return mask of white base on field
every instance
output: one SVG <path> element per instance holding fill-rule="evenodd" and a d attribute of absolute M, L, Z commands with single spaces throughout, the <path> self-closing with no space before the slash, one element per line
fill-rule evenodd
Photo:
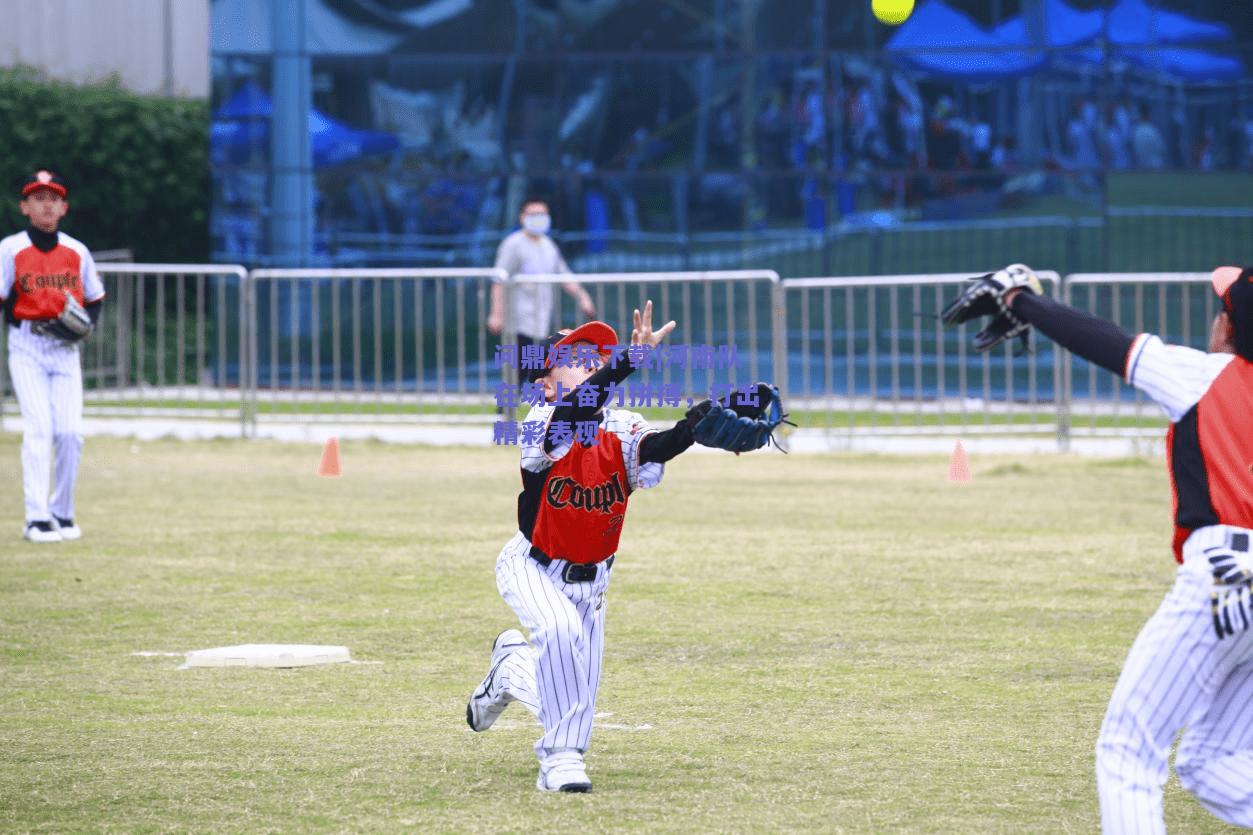
<path fill-rule="evenodd" d="M 336 663 L 348 663 L 352 660 L 347 647 L 319 645 L 267 644 L 248 644 L 192 651 L 187 653 L 185 662 L 179 669 L 194 667 L 258 667 L 287 668 Z"/>

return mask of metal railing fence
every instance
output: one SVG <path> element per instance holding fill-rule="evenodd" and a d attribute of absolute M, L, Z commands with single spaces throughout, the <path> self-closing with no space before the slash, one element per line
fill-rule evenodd
<path fill-rule="evenodd" d="M 1210 274 L 1201 272 L 1156 272 L 1152 273 L 1081 273 L 1067 276 L 1063 286 L 1063 301 L 1117 323 L 1132 333 L 1150 332 L 1170 343 L 1205 349 L 1210 328 L 1221 304 L 1210 286 Z M 1160 408 L 1123 379 L 1066 352 L 1063 399 L 1074 435 L 1159 437 L 1166 420 Z"/>
<path fill-rule="evenodd" d="M 782 282 L 786 305 L 786 378 L 789 403 L 804 425 L 831 434 L 906 434 L 1020 432 L 1063 435 L 1056 406 L 1060 402 L 1061 380 L 1055 373 L 1062 351 L 1049 342 L 1015 357 L 1023 349 L 1018 341 L 984 354 L 969 347 L 976 327 L 945 328 L 938 314 L 972 273 L 943 274 L 789 279 Z M 1056 294 L 1060 276 L 1051 271 L 1037 271 L 1049 291 Z"/>
<path fill-rule="evenodd" d="M 252 379 L 248 388 L 247 413 L 253 431 L 258 420 L 279 419 L 334 422 L 367 420 L 385 422 L 421 418 L 426 409 L 436 409 L 442 419 L 482 420 L 491 413 L 482 406 L 491 398 L 499 375 L 493 366 L 496 340 L 484 330 L 490 303 L 490 281 L 507 279 L 505 272 L 490 268 L 466 269 L 264 269 L 252 271 L 250 285 Z"/>
<path fill-rule="evenodd" d="M 196 418 L 239 420 L 242 434 L 245 428 L 241 394 L 250 364 L 247 352 L 247 270 L 241 266 L 193 264 L 130 264 L 104 263 L 97 266 L 107 294 L 95 331 L 81 349 L 85 415 L 97 417 Z M 5 411 L 16 412 L 16 402 L 8 403 L 7 326 L 0 342 L 0 401 Z"/>
<path fill-rule="evenodd" d="M 227 265 L 100 264 L 108 296 L 96 333 L 82 348 L 87 415 L 104 417 L 238 422 L 240 435 L 256 435 L 258 422 L 423 422 L 488 424 L 499 417 L 494 395 L 505 374 L 496 358 L 497 346 L 515 341 L 512 332 L 491 336 L 484 327 L 490 303 L 490 283 L 559 285 L 574 278 L 590 293 L 599 317 L 622 329 L 619 341 L 628 342 L 632 310 L 653 299 L 656 325 L 674 318 L 680 325 L 667 345 L 708 346 L 715 351 L 708 365 L 666 355 L 637 376 L 646 385 L 678 386 L 684 397 L 704 397 L 712 386 L 769 379 L 780 385 L 801 425 L 833 437 L 866 435 L 1019 434 L 1054 437 L 1062 450 L 1072 437 L 1157 437 L 1166 423 L 1157 406 L 1119 379 L 1038 338 L 1023 357 L 1016 343 L 982 355 L 970 347 L 973 327 L 942 328 L 937 315 L 970 273 L 782 279 L 771 270 L 507 276 L 494 269 L 253 270 Z M 1209 273 L 1082 273 L 1065 276 L 1040 271 L 1050 293 L 1135 332 L 1149 331 L 1172 343 L 1203 347 L 1218 301 L 1208 287 Z M 584 321 L 574 298 L 554 286 L 553 330 Z M 0 413 L 17 413 L 10 392 L 4 337 L 0 341 Z"/>
<path fill-rule="evenodd" d="M 659 327 L 672 318 L 678 325 L 665 346 L 714 349 L 714 360 L 711 364 L 689 352 L 685 356 L 680 350 L 641 370 L 640 381 L 645 384 L 679 384 L 686 398 L 706 396 L 714 385 L 743 385 L 756 380 L 776 377 L 783 372 L 782 333 L 773 313 L 781 306 L 781 284 L 778 274 L 771 270 L 729 270 L 692 272 L 547 274 L 513 276 L 512 284 L 562 285 L 574 278 L 587 290 L 595 305 L 598 318 L 626 329 L 617 333 L 621 344 L 629 343 L 633 309 L 642 309 L 649 299 L 654 303 L 653 325 Z M 553 328 L 574 324 L 582 320 L 574 298 L 555 289 Z M 506 342 L 514 335 L 506 333 Z"/>

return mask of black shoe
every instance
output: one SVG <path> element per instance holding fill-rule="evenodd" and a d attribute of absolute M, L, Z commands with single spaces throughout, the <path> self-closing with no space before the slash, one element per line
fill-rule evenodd
<path fill-rule="evenodd" d="M 60 532 L 62 540 L 79 540 L 82 536 L 82 532 L 72 519 L 54 517 L 54 527 Z"/>
<path fill-rule="evenodd" d="M 27 524 L 24 535 L 26 539 L 33 543 L 49 543 L 60 542 L 63 538 L 61 533 L 51 521 L 35 521 Z"/>

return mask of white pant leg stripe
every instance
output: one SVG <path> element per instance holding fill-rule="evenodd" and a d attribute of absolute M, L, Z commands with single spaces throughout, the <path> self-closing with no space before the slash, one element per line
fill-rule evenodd
<path fill-rule="evenodd" d="M 510 654 L 502 664 L 498 676 L 502 689 L 513 699 L 521 703 L 537 717 L 540 709 L 534 650 L 529 646 Z M 512 540 L 505 547 L 497 561 L 496 572 L 498 588 L 508 603 L 515 596 L 516 580 L 516 558 L 517 542 Z M 530 630 L 529 620 L 518 614 L 524 628 Z M 509 604 L 517 611 L 514 604 Z"/>
<path fill-rule="evenodd" d="M 498 676 L 504 691 L 538 717 L 540 709 L 536 676 L 535 656 L 533 650 L 528 647 L 511 653 L 502 664 Z"/>
<path fill-rule="evenodd" d="M 54 479 L 51 500 L 51 510 L 54 516 L 66 519 L 74 518 L 74 491 L 83 444 L 82 427 L 83 395 L 81 377 L 81 365 L 76 352 L 64 352 L 58 363 L 61 367 L 50 378 L 53 425 Z"/>
<path fill-rule="evenodd" d="M 1253 715 L 1248 710 L 1253 701 L 1253 661 L 1246 659 L 1237 666 L 1220 686 L 1218 695 L 1207 714 L 1184 734 L 1177 757 L 1177 767 L 1185 787 L 1212 813 L 1227 822 L 1238 826 L 1253 827 Z M 1244 652 L 1248 652 L 1253 643 L 1253 636 L 1245 635 Z"/>
<path fill-rule="evenodd" d="M 1098 747 L 1098 786 L 1106 832 L 1163 832 L 1160 785 L 1166 780 L 1170 742 L 1178 729 L 1191 725 L 1180 746 L 1178 767 L 1185 784 L 1214 815 L 1241 825 L 1253 825 L 1253 716 L 1244 709 L 1253 699 L 1253 673 L 1244 673 L 1238 664 L 1247 664 L 1253 636 L 1235 635 L 1219 641 L 1214 632 L 1210 609 L 1208 576 L 1180 575 L 1170 594 L 1137 638 L 1111 702 Z M 1131 762 L 1119 753 L 1118 742 L 1138 739 L 1139 746 Z M 1239 750 L 1236 754 L 1220 758 L 1213 752 Z M 1191 668 L 1199 658 L 1203 664 L 1198 672 Z M 1164 737 L 1155 746 L 1151 736 Z M 1207 757 L 1214 767 L 1205 768 Z"/>
<path fill-rule="evenodd" d="M 546 730 L 545 738 L 552 740 L 559 729 L 559 722 L 568 709 L 571 701 L 569 690 L 569 673 L 566 668 L 565 648 L 561 640 L 560 630 L 547 628 L 559 622 L 557 610 L 560 606 L 542 591 L 556 592 L 550 578 L 537 568 L 534 572 L 527 571 L 528 587 L 536 604 L 536 611 L 540 613 L 537 651 L 540 656 L 539 666 L 545 673 L 546 686 L 541 688 L 541 700 L 544 708 L 540 716 Z M 543 746 L 549 748 L 564 747 L 556 742 L 550 742 Z"/>
<path fill-rule="evenodd" d="M 53 420 L 49 376 L 40 357 L 23 346 L 19 331 L 9 328 L 9 364 L 10 378 L 18 401 L 23 423 L 23 437 L 21 453 L 26 522 L 48 520 L 50 516 L 48 503 L 51 480 L 50 472 L 52 453 Z"/>
<path fill-rule="evenodd" d="M 603 646 L 603 631 L 602 627 L 603 607 L 598 610 L 596 604 L 597 593 L 592 600 L 586 603 L 583 615 L 583 626 L 587 639 L 587 678 L 586 682 L 589 704 L 584 720 L 578 728 L 579 748 L 586 749 L 590 743 L 596 700 L 598 689 Z"/>
<path fill-rule="evenodd" d="M 561 629 L 550 628 L 552 624 L 562 624 L 562 610 L 574 605 L 555 585 L 551 577 L 525 555 L 526 547 L 521 547 L 508 561 L 514 565 L 513 582 L 505 582 L 503 574 L 498 574 L 498 581 L 503 595 L 527 627 L 536 646 L 541 723 L 545 726 L 545 734 L 536 744 L 537 752 L 542 754 L 545 748 L 571 747 L 561 743 L 569 740 L 565 726 L 575 717 L 569 716 L 579 704 L 579 679 L 567 673 L 571 666 L 576 666 L 574 657 L 565 657 L 570 653 L 569 636 L 563 636 Z M 564 622 L 569 623 L 568 609 Z M 575 698 L 570 698 L 572 686 Z"/>
<path fill-rule="evenodd" d="M 1188 648 L 1208 627 L 1208 611 L 1199 612 L 1199 605 L 1188 605 L 1190 596 L 1180 580 L 1176 587 L 1142 629 L 1129 654 L 1111 700 L 1098 745 L 1098 791 L 1101 801 L 1103 825 L 1106 832 L 1164 832 L 1161 804 L 1162 787 L 1168 775 L 1169 748 L 1177 730 L 1187 723 L 1186 714 L 1200 689 L 1187 676 Z M 1190 607 L 1186 627 L 1179 624 L 1181 616 Z M 1136 746 L 1128 752 L 1126 743 Z"/>
<path fill-rule="evenodd" d="M 517 615 L 534 640 L 541 627 L 541 608 L 538 603 L 531 570 L 524 552 L 529 545 L 519 534 L 517 547 L 502 559 L 498 571 L 498 582 L 502 595 Z M 538 663 L 538 649 L 531 654 L 535 661 L 535 670 L 533 674 L 535 693 L 535 711 L 542 724 L 551 712 L 547 707 L 546 693 L 551 692 L 553 685 L 549 676 L 540 676 L 548 671 L 541 669 Z"/>

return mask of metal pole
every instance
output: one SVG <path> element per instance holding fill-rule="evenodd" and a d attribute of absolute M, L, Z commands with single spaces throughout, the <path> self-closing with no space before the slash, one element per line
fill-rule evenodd
<path fill-rule="evenodd" d="M 1057 411 L 1057 436 L 1059 452 L 1067 452 L 1070 448 L 1071 426 L 1071 403 L 1072 391 L 1071 368 L 1071 355 L 1054 341 L 1053 346 L 1054 380 L 1054 394 Z M 1067 276 L 1059 280 L 1058 294 L 1064 303 L 1071 304 L 1071 290 Z"/>
<path fill-rule="evenodd" d="M 163 10 L 163 71 L 164 75 L 162 89 L 163 95 L 168 98 L 173 97 L 174 93 L 173 27 L 172 0 L 165 0 Z"/>
<path fill-rule="evenodd" d="M 521 349 L 518 345 L 518 337 L 515 325 L 513 321 L 513 312 L 510 308 L 514 276 L 504 276 L 501 280 L 503 285 L 504 307 L 504 327 L 500 336 L 502 346 L 514 345 L 518 353 L 518 364 L 502 367 L 502 378 L 504 383 L 509 386 L 521 386 L 520 381 L 522 377 L 521 368 Z M 513 406 L 508 406 L 502 410 L 501 421 L 512 422 L 518 419 L 517 411 Z"/>
<path fill-rule="evenodd" d="M 776 276 L 771 286 L 772 310 L 772 347 L 774 382 L 782 392 L 787 392 L 787 315 L 785 290 Z"/>
<path fill-rule="evenodd" d="M 272 132 L 273 210 L 271 217 L 271 254 L 276 264 L 295 265 L 305 263 L 311 251 L 313 212 L 312 162 L 308 120 L 311 101 L 310 60 L 306 45 L 306 0 L 284 0 L 272 3 L 273 63 L 272 98 L 273 102 Z"/>

